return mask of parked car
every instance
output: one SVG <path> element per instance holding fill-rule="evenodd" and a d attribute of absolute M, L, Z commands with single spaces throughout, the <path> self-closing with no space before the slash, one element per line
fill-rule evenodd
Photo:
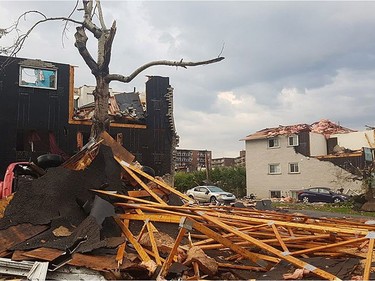
<path fill-rule="evenodd" d="M 346 195 L 333 192 L 330 188 L 326 187 L 311 187 L 313 188 L 308 188 L 300 191 L 297 196 L 299 201 L 304 202 L 302 203 L 316 202 L 320 202 L 335 203 L 347 201 L 350 198 Z"/>
<path fill-rule="evenodd" d="M 235 201 L 236 197 L 232 193 L 226 192 L 222 189 L 220 187 L 214 186 L 209 186 L 205 185 L 207 186 L 197 186 L 191 189 L 187 190 L 186 194 L 191 198 L 198 201 L 199 202 L 203 203 L 207 202 L 214 203 L 220 202 L 221 203 L 230 203 Z"/>

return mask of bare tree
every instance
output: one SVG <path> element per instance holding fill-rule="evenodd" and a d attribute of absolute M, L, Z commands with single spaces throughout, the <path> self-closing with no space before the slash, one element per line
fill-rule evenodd
<path fill-rule="evenodd" d="M 209 60 L 194 62 L 184 62 L 182 59 L 178 61 L 158 60 L 147 63 L 134 70 L 131 74 L 127 76 L 118 74 L 110 73 L 109 69 L 109 65 L 111 58 L 112 46 L 116 33 L 116 21 L 113 22 L 110 28 L 106 27 L 102 11 L 100 0 L 82 0 L 83 8 L 77 9 L 79 2 L 78 0 L 71 14 L 67 17 L 48 17 L 39 11 L 28 11 L 22 14 L 12 26 L 4 29 L 0 29 L 0 38 L 10 33 L 19 32 L 18 27 L 21 19 L 30 14 L 37 14 L 42 18 L 33 24 L 27 32 L 19 35 L 13 45 L 7 48 L 2 48 L 0 52 L 13 57 L 21 50 L 27 38 L 37 26 L 46 22 L 55 21 L 60 21 L 69 22 L 77 25 L 75 36 L 75 45 L 84 61 L 90 69 L 96 80 L 96 87 L 93 93 L 95 101 L 95 110 L 92 122 L 91 136 L 95 138 L 99 136 L 101 132 L 109 129 L 110 123 L 108 113 L 109 85 L 111 81 L 119 81 L 124 83 L 128 83 L 133 80 L 136 76 L 146 69 L 153 66 L 159 65 L 181 67 L 185 68 L 192 66 L 204 65 L 219 62 L 225 58 L 220 56 Z M 87 31 L 97 40 L 97 59 L 95 60 L 87 48 L 87 42 L 88 40 Z M 71 17 L 76 10 L 84 12 L 83 21 L 74 20 Z"/>

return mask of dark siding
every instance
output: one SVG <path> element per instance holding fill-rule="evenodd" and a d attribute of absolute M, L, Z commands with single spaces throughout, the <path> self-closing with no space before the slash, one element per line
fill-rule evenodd
<path fill-rule="evenodd" d="M 298 135 L 299 144 L 295 149 L 296 152 L 301 154 L 307 157 L 310 156 L 310 144 L 309 131 L 303 131 L 305 132 L 300 132 Z"/>
<path fill-rule="evenodd" d="M 18 83 L 19 75 L 19 63 L 25 59 L 19 58 L 12 58 L 12 63 L 0 70 L 0 178 L 2 178 L 9 163 L 16 161 L 35 161 L 36 157 L 48 151 L 49 147 L 45 142 L 48 138 L 49 131 L 53 132 L 60 148 L 68 155 L 73 155 L 76 151 L 76 132 L 83 132 L 84 142 L 87 142 L 90 132 L 90 126 L 84 125 L 73 125 L 68 123 L 69 111 L 69 92 L 70 66 L 66 64 L 52 63 L 57 69 L 58 81 L 57 90 L 20 87 Z M 111 127 L 109 133 L 114 139 L 118 133 L 123 133 L 123 146 L 134 154 L 139 162 L 144 165 L 150 166 L 155 169 L 157 175 L 161 175 L 171 172 L 171 164 L 172 138 L 174 134 L 168 126 L 168 120 L 166 116 L 168 109 L 168 102 L 165 95 L 169 86 L 169 79 L 164 77 L 151 77 L 146 84 L 147 104 L 149 109 L 146 116 L 147 129 Z M 32 153 L 30 147 L 29 140 L 35 130 L 44 141 L 37 144 L 38 151 Z M 0 55 L 0 66 L 8 58 Z"/>
<path fill-rule="evenodd" d="M 362 170 L 365 168 L 365 159 L 363 154 L 360 156 L 352 156 L 332 158 L 333 157 L 321 158 L 319 159 L 321 160 L 330 162 L 337 166 L 338 166 L 353 174 L 357 174 Z"/>
<path fill-rule="evenodd" d="M 334 147 L 338 144 L 337 139 L 338 138 L 329 138 L 327 141 L 327 148 L 328 154 L 334 153 L 333 152 Z"/>
<path fill-rule="evenodd" d="M 150 166 L 155 170 L 156 174 L 161 175 L 165 173 L 171 173 L 171 162 L 173 142 L 173 133 L 170 127 L 167 114 L 169 109 L 169 104 L 166 96 L 168 92 L 169 84 L 169 78 L 165 77 L 153 76 L 146 82 L 146 93 L 147 115 L 146 122 L 148 129 L 146 135 L 146 141 L 142 150 L 142 153 L 152 157 L 144 158 L 142 164 Z M 152 152 L 152 156 L 148 155 Z"/>

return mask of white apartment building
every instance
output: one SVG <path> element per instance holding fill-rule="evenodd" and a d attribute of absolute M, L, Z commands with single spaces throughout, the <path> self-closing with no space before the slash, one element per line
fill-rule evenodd
<path fill-rule="evenodd" d="M 344 188 L 344 192 L 349 190 L 356 191 L 361 190 L 362 182 L 354 179 L 354 175 L 334 162 L 344 163 L 355 158 L 356 163 L 364 162 L 363 147 L 374 148 L 374 131 L 357 132 L 337 125 L 327 120 L 322 120 L 311 125 L 301 124 L 264 129 L 244 138 L 246 153 L 246 164 L 247 194 L 256 194 L 258 198 L 283 197 L 295 197 L 298 190 L 305 188 L 319 186 L 335 189 Z"/>

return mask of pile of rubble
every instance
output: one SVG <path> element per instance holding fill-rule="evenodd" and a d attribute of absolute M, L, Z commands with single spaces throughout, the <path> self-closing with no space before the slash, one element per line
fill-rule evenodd
<path fill-rule="evenodd" d="M 162 180 L 147 173 L 133 163 L 134 157 L 107 135 L 103 134 L 103 141 L 88 146 L 61 166 L 48 170 L 46 174 L 16 192 L 6 209 L 3 217 L 0 221 L 0 274 L 19 275 L 32 279 L 82 279 L 99 280 L 110 279 L 143 280 L 147 279 L 168 280 L 172 279 L 191 280 L 205 279 L 230 280 L 274 280 L 289 279 L 368 280 L 373 278 L 372 267 L 375 232 L 375 226 L 366 220 L 314 218 L 298 214 L 281 213 L 272 211 L 260 211 L 250 207 L 220 206 L 200 206 Z"/>

